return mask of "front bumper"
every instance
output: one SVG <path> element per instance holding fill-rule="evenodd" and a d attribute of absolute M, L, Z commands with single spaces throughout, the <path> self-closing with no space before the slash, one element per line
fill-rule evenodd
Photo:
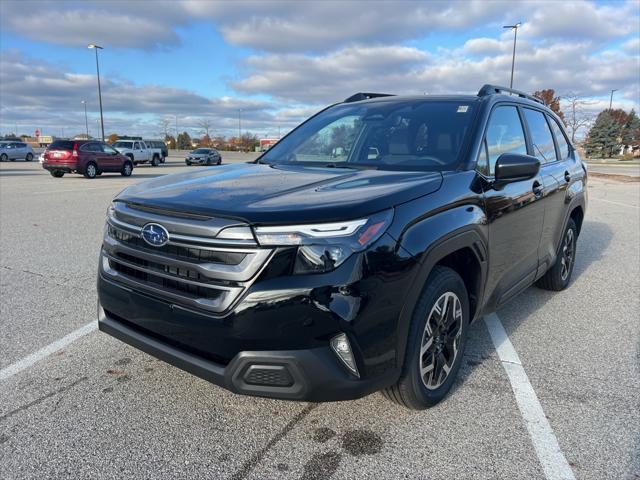
<path fill-rule="evenodd" d="M 397 357 L 399 315 L 404 305 L 402 293 L 409 288 L 416 263 L 412 258 L 399 256 L 395 240 L 385 234 L 370 249 L 352 256 L 336 269 L 328 273 L 292 276 L 279 270 L 292 262 L 285 250 L 274 255 L 264 269 L 248 282 L 237 284 L 245 289 L 233 304 L 218 312 L 174 294 L 170 283 L 161 290 L 150 287 L 151 278 L 127 281 L 105 268 L 101 255 L 97 287 L 100 309 L 100 329 L 161 359 L 236 393 L 297 400 L 330 401 L 358 398 L 390 385 L 399 377 L 401 364 Z M 330 340 L 341 332 L 348 336 L 360 377 L 354 376 L 331 349 Z"/>
<path fill-rule="evenodd" d="M 201 158 L 189 158 L 185 159 L 185 162 L 188 162 L 192 164 L 206 164 L 209 159 L 200 157 Z"/>
<path fill-rule="evenodd" d="M 137 328 L 125 320 L 110 315 L 98 303 L 98 324 L 100 330 L 163 361 L 235 393 L 240 394 L 281 399 L 318 402 L 346 400 L 359 398 L 374 392 L 391 384 L 397 375 L 379 377 L 374 380 L 361 380 L 350 375 L 339 363 L 329 347 L 320 347 L 301 350 L 240 351 L 227 365 L 218 363 L 171 344 Z"/>

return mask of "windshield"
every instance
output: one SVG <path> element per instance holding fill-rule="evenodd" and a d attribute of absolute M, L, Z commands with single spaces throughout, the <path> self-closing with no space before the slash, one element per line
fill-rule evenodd
<path fill-rule="evenodd" d="M 132 142 L 124 141 L 117 141 L 111 145 L 114 147 L 117 148 L 132 148 Z"/>
<path fill-rule="evenodd" d="M 212 151 L 209 149 L 197 149 L 192 152 L 194 154 L 204 154 L 209 153 Z"/>
<path fill-rule="evenodd" d="M 276 164 L 319 164 L 343 167 L 369 166 L 384 169 L 407 170 L 431 170 L 442 171 L 452 169 L 456 166 L 459 154 L 476 109 L 474 101 L 413 100 L 392 102 L 386 101 L 350 105 L 342 104 L 328 109 L 309 120 L 277 143 L 260 158 L 260 162 Z"/>

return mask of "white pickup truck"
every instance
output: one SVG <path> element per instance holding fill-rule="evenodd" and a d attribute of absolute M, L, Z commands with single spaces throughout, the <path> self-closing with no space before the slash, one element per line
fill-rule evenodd
<path fill-rule="evenodd" d="M 128 157 L 131 159 L 134 165 L 145 163 L 149 163 L 154 167 L 159 165 L 162 160 L 162 151 L 158 148 L 150 148 L 143 140 L 118 140 L 112 144 L 112 147 L 116 149 L 119 153 Z"/>

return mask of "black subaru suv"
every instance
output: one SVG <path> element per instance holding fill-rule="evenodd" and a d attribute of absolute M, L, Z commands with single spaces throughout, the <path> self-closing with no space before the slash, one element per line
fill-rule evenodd
<path fill-rule="evenodd" d="M 361 93 L 329 107 L 304 122 L 254 162 L 161 177 L 123 190 L 109 206 L 98 275 L 99 329 L 180 368 L 237 393 L 294 400 L 327 401 L 354 399 L 382 389 L 388 398 L 412 409 L 426 408 L 439 402 L 451 387 L 461 363 L 470 323 L 493 311 L 534 283 L 549 290 L 562 290 L 569 284 L 586 206 L 586 170 L 557 116 L 537 99 L 515 90 L 486 85 L 474 96 L 401 96 Z"/>

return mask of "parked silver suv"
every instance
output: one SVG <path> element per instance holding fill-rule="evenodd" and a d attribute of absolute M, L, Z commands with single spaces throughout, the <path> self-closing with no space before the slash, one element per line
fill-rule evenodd
<path fill-rule="evenodd" d="M 32 161 L 35 155 L 31 146 L 26 143 L 18 141 L 0 141 L 0 161 L 4 162 L 5 161 L 19 159 L 23 159 L 27 161 Z"/>

